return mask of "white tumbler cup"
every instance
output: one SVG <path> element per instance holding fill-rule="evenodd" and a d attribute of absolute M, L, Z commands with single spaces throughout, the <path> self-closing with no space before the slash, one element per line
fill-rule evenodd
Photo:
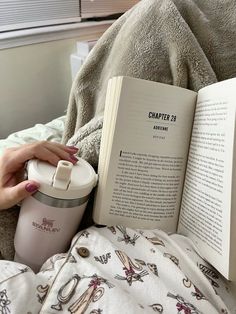
<path fill-rule="evenodd" d="M 28 162 L 28 178 L 41 184 L 38 191 L 23 201 L 20 212 L 14 240 L 15 250 L 15 261 L 28 265 L 36 272 L 37 272 L 45 261 L 54 254 L 65 252 L 69 247 L 71 240 L 77 231 L 87 203 L 90 194 L 97 181 L 97 175 L 91 165 L 80 157 L 78 161 L 75 165 L 67 161 L 60 161 L 57 167 L 35 159 Z"/>

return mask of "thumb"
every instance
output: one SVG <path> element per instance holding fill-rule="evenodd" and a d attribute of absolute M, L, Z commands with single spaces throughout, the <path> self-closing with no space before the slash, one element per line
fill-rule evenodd
<path fill-rule="evenodd" d="M 26 180 L 11 188 L 10 189 L 11 199 L 12 203 L 16 204 L 24 199 L 38 190 L 39 186 L 39 184 L 33 181 Z"/>

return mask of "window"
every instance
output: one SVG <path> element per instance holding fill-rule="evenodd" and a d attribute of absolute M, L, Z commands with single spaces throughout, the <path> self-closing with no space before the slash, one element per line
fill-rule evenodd
<path fill-rule="evenodd" d="M 0 32 L 31 28 L 35 27 L 53 25 L 62 24 L 80 21 L 80 0 L 13 0 L 0 0 Z"/>
<path fill-rule="evenodd" d="M 116 14 L 120 14 L 124 12 L 140 0 L 0 0 L 0 50 L 3 49 L 25 45 L 36 43 L 69 38 L 80 37 L 82 41 L 84 38 L 97 39 L 114 21 Z M 109 15 L 111 20 L 106 19 Z M 95 16 L 96 21 L 92 20 Z"/>
<path fill-rule="evenodd" d="M 122 13 L 126 11 L 138 2 L 138 0 L 81 0 L 81 17 L 84 18 L 89 18 L 94 16 L 98 17 L 116 14 L 118 13 Z"/>

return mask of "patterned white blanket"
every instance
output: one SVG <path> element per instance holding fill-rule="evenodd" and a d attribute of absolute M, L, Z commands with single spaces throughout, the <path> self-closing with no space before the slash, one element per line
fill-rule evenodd
<path fill-rule="evenodd" d="M 131 230 L 120 226 L 103 228 L 91 227 L 81 232 L 74 237 L 70 250 L 65 254 L 58 254 L 49 259 L 42 267 L 39 273 L 35 274 L 30 268 L 25 265 L 7 261 L 0 261 L 0 313 L 6 314 L 63 313 L 79 314 L 86 313 L 95 314 L 146 313 L 160 313 L 193 314 L 236 313 L 236 300 L 232 295 L 229 287 L 221 276 L 204 261 L 196 252 L 192 244 L 187 238 L 175 234 L 169 235 L 159 230 L 148 231 L 144 230 Z"/>

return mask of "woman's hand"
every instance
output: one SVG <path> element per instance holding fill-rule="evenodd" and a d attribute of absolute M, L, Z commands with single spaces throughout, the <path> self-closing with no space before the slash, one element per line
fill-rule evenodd
<path fill-rule="evenodd" d="M 31 180 L 20 182 L 22 178 L 22 174 L 24 170 L 25 162 L 31 159 L 36 158 L 51 163 L 52 165 L 57 166 L 58 161 L 63 159 L 72 162 L 74 165 L 77 161 L 77 159 L 74 155 L 78 150 L 77 148 L 63 145 L 58 143 L 43 141 L 22 145 L 17 147 L 6 149 L 4 153 L 0 158 L 0 209 L 6 209 L 18 203 L 31 194 L 37 191 L 40 185 L 36 182 Z"/>

